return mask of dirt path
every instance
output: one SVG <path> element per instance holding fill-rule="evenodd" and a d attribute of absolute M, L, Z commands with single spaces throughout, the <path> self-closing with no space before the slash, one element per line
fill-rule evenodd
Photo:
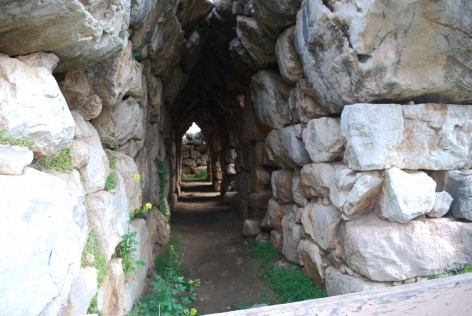
<path fill-rule="evenodd" d="M 188 277 L 201 279 L 201 285 L 198 291 L 199 300 L 195 306 L 201 314 L 206 314 L 226 311 L 251 306 L 257 303 L 273 302 L 273 292 L 264 284 L 258 260 L 251 258 L 248 251 L 250 243 L 255 241 L 251 239 L 246 239 L 241 235 L 242 223 L 239 219 L 235 210 L 230 206 L 223 204 L 217 193 L 211 191 L 211 183 L 194 182 L 196 183 L 185 183 L 172 217 L 172 231 L 180 237 L 184 250 L 183 266 L 184 271 L 188 271 Z"/>

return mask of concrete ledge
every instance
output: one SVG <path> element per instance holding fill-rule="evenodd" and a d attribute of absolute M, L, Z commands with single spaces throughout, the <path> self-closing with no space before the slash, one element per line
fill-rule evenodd
<path fill-rule="evenodd" d="M 424 316 L 443 315 L 459 316 L 464 315 L 472 315 L 472 272 L 461 275 L 414 283 L 385 289 L 330 297 L 326 298 L 272 306 L 223 313 L 211 314 L 215 316 L 269 316 L 273 315 L 296 316 L 315 316 L 329 315 L 333 316 L 356 315 L 389 315 L 393 316 L 404 315 Z"/>

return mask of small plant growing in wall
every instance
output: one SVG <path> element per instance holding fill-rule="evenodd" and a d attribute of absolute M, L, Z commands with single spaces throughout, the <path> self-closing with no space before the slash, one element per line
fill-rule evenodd
<path fill-rule="evenodd" d="M 5 130 L 4 129 L 0 129 L 0 144 L 5 145 L 16 146 L 25 147 L 29 149 L 31 149 L 32 145 L 33 144 L 31 139 L 29 136 L 23 137 L 7 136 L 7 134 Z"/>
<path fill-rule="evenodd" d="M 107 178 L 105 185 L 105 190 L 108 191 L 115 189 L 117 186 L 117 182 L 115 176 L 113 174 L 109 174 L 109 176 Z"/>
<path fill-rule="evenodd" d="M 81 262 L 81 266 L 84 267 L 92 265 L 97 271 L 97 284 L 99 288 L 102 284 L 107 274 L 107 261 L 105 256 L 100 250 L 98 243 L 98 237 L 95 231 L 92 229 L 89 233 L 88 238 L 86 244 L 82 253 Z"/>
<path fill-rule="evenodd" d="M 168 212 L 165 201 L 165 187 L 168 181 L 167 179 L 168 177 L 168 173 L 163 161 L 159 160 L 156 160 L 156 165 L 158 169 L 159 181 L 159 195 L 158 206 L 157 204 L 158 209 L 165 217 L 167 222 L 171 221 L 170 220 L 170 215 Z"/>
<path fill-rule="evenodd" d="M 144 266 L 145 264 L 143 261 L 134 259 L 133 254 L 137 249 L 136 247 L 140 244 L 135 240 L 137 232 L 133 231 L 129 232 L 122 236 L 122 241 L 118 245 L 116 253 L 115 258 L 122 258 L 122 263 L 123 271 L 127 279 L 133 275 L 138 266 Z"/>
<path fill-rule="evenodd" d="M 71 155 L 71 150 L 68 148 L 61 150 L 58 154 L 53 157 L 43 157 L 33 162 L 34 167 L 39 170 L 54 170 L 60 172 L 71 172 L 73 169 Z"/>
<path fill-rule="evenodd" d="M 141 218 L 144 219 L 146 218 L 147 214 L 152 208 L 152 204 L 148 202 L 149 203 L 147 203 L 140 207 L 142 208 L 137 209 L 133 206 L 130 207 L 130 220 Z"/>

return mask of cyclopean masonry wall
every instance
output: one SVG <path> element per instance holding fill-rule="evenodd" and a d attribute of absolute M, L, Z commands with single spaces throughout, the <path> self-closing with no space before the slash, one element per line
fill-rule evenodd
<path fill-rule="evenodd" d="M 472 12 L 470 1 L 386 1 L 214 0 L 118 1 L 100 0 L 89 4 L 78 1 L 2 6 L 0 13 L 0 125 L 7 135 L 32 138 L 31 150 L 16 146 L 0 145 L 0 210 L 1 222 L 0 303 L 5 314 L 84 315 L 95 294 L 102 314 L 124 315 L 143 291 L 147 270 L 152 268 L 154 255 L 168 239 L 169 226 L 163 213 L 172 213 L 173 197 L 178 197 L 183 135 L 193 121 L 201 127 L 211 161 L 210 175 L 216 191 L 220 191 L 228 203 L 233 203 L 244 222 L 244 235 L 270 240 L 288 261 L 300 266 L 332 295 L 414 282 L 432 274 L 457 269 L 472 261 L 471 142 L 472 132 L 472 72 L 469 61 L 472 50 L 472 30 L 466 17 Z M 135 230 L 139 248 L 135 256 L 147 264 L 125 279 L 120 259 L 111 259 L 124 234 Z M 36 170 L 33 158 L 51 157 L 70 148 L 73 171 L 66 173 Z M 81 257 L 92 230 L 108 264 L 108 274 L 99 288 L 93 256 Z M 154 206 L 145 218 L 129 221 L 130 211 L 147 203 L 165 205 L 161 212 Z M 117 188 L 104 190 L 110 173 L 115 179 Z"/>
<path fill-rule="evenodd" d="M 199 171 L 207 171 L 210 158 L 208 152 L 208 148 L 203 139 L 203 135 L 199 132 L 197 133 L 187 133 L 182 139 L 181 153 L 182 165 L 182 172 L 188 174 L 194 174 Z"/>

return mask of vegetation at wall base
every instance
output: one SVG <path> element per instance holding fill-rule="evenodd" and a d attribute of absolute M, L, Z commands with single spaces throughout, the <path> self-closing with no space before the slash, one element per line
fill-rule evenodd
<path fill-rule="evenodd" d="M 267 283 L 280 297 L 282 301 L 287 303 L 325 297 L 327 296 L 326 291 L 315 287 L 310 276 L 303 273 L 300 269 L 295 267 L 291 268 L 286 268 L 274 262 L 278 257 L 277 253 L 270 242 L 257 242 L 250 246 L 250 252 L 253 257 L 261 259 L 261 265 L 264 270 L 264 276 Z"/>
<path fill-rule="evenodd" d="M 208 172 L 205 170 L 200 170 L 202 171 L 198 171 L 194 174 L 190 174 L 182 173 L 181 176 L 182 181 L 197 180 L 204 181 L 208 180 Z"/>
<path fill-rule="evenodd" d="M 197 315 L 197 310 L 188 305 L 197 300 L 196 290 L 200 284 L 200 280 L 186 280 L 181 274 L 180 267 L 182 259 L 182 249 L 180 241 L 176 235 L 172 234 L 165 248 L 164 253 L 155 257 L 155 269 L 156 275 L 150 283 L 150 288 L 148 294 L 142 299 L 136 302 L 132 310 L 127 316 L 145 316 L 158 315 L 165 316 L 188 315 L 193 316 Z"/>
<path fill-rule="evenodd" d="M 142 260 L 137 260 L 132 256 L 137 249 L 136 247 L 140 244 L 135 240 L 137 234 L 138 233 L 134 231 L 130 231 L 122 236 L 122 241 L 118 244 L 116 256 L 114 257 L 122 259 L 122 263 L 123 271 L 127 279 L 133 275 L 138 266 L 144 266 L 145 264 Z"/>
<path fill-rule="evenodd" d="M 468 264 L 467 264 L 460 270 L 456 270 L 446 271 L 442 273 L 435 274 L 428 276 L 427 277 L 428 280 L 438 279 L 438 278 L 450 276 L 463 274 L 466 273 L 472 273 L 472 263 Z"/>
<path fill-rule="evenodd" d="M 0 129 L 0 144 L 3 145 L 17 146 L 24 147 L 31 149 L 33 144 L 31 139 L 29 136 L 23 137 L 8 136 L 5 130 L 4 129 Z"/>
<path fill-rule="evenodd" d="M 68 147 L 59 152 L 56 156 L 52 157 L 43 157 L 33 162 L 34 167 L 39 170 L 54 170 L 59 172 L 68 173 L 72 171 L 73 169 L 71 157 L 71 151 Z"/>

